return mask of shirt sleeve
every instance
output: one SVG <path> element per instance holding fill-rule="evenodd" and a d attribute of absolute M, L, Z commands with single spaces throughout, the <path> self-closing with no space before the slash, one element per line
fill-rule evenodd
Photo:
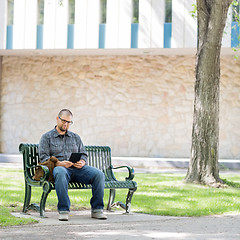
<path fill-rule="evenodd" d="M 41 138 L 39 144 L 39 156 L 40 162 L 44 162 L 48 160 L 50 157 L 50 149 L 49 140 L 46 135 L 45 133 Z"/>
<path fill-rule="evenodd" d="M 80 137 L 78 135 L 79 139 L 79 151 L 82 155 L 81 154 L 81 159 L 83 159 L 87 164 L 88 160 L 88 157 L 87 152 Z"/>

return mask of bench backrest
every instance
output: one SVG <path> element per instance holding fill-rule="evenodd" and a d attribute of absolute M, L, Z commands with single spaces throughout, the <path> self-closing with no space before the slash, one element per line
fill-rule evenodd
<path fill-rule="evenodd" d="M 106 146 L 85 146 L 86 150 L 88 154 L 88 165 L 91 166 L 95 167 L 99 169 L 104 172 L 107 181 L 108 180 L 115 178 L 112 171 L 111 152 L 111 151 L 110 147 Z M 27 170 L 27 175 L 34 176 L 36 164 L 37 166 L 39 162 L 38 144 L 25 144 L 21 143 L 19 146 L 19 150 L 23 155 L 23 165 L 25 174 Z"/>

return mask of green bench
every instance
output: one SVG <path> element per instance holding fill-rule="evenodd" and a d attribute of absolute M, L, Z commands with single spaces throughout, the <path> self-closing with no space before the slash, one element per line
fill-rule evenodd
<path fill-rule="evenodd" d="M 134 193 L 137 189 L 137 183 L 133 181 L 134 175 L 134 169 L 128 166 L 113 167 L 111 159 L 111 151 L 110 147 L 106 146 L 85 146 L 86 150 L 88 154 L 88 165 L 95 167 L 101 170 L 105 175 L 105 189 L 110 189 L 107 210 L 111 211 L 112 207 L 117 205 L 122 207 L 126 210 L 126 214 L 131 212 L 131 203 L 132 197 Z M 45 206 L 48 194 L 55 189 L 55 184 L 51 182 L 47 181 L 49 174 L 49 170 L 46 166 L 42 165 L 38 165 L 39 163 L 38 144 L 27 144 L 21 143 L 19 146 L 19 150 L 23 155 L 23 163 L 25 183 L 25 196 L 23 210 L 24 213 L 31 209 L 39 211 L 41 217 L 44 217 Z M 42 191 L 43 190 L 40 202 L 40 205 L 31 202 L 31 187 L 42 187 Z M 128 189 L 128 191 L 126 199 L 126 203 L 118 202 L 114 203 L 116 189 Z M 125 178 L 125 181 L 119 181 L 115 178 L 113 169 L 125 168 L 124 167 L 128 169 L 128 177 Z M 91 185 L 83 184 L 75 182 L 69 182 L 69 189 L 92 189 Z M 44 175 L 39 182 L 33 179 L 37 165 L 43 169 Z"/>

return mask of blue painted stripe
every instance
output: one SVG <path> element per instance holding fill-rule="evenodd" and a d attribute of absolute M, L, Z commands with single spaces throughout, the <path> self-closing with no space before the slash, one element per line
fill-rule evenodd
<path fill-rule="evenodd" d="M 171 44 L 172 30 L 172 23 L 164 23 L 164 48 L 171 48 Z"/>
<path fill-rule="evenodd" d="M 137 23 L 132 23 L 131 26 L 131 48 L 138 48 L 138 34 L 139 24 Z"/>
<path fill-rule="evenodd" d="M 106 24 L 99 24 L 99 48 L 105 48 L 105 36 L 106 28 Z"/>
<path fill-rule="evenodd" d="M 37 42 L 36 46 L 37 44 L 36 48 L 39 49 L 43 49 L 43 25 L 37 25 Z"/>
<path fill-rule="evenodd" d="M 67 48 L 69 49 L 73 49 L 74 47 L 74 24 L 68 24 L 68 31 L 67 44 Z"/>
<path fill-rule="evenodd" d="M 7 25 L 7 34 L 6 45 L 6 49 L 13 49 L 13 25 Z"/>
<path fill-rule="evenodd" d="M 239 23 L 237 22 L 232 22 L 231 35 L 231 46 L 232 48 L 237 47 L 239 47 L 239 42 L 240 44 L 239 38 L 240 30 Z"/>

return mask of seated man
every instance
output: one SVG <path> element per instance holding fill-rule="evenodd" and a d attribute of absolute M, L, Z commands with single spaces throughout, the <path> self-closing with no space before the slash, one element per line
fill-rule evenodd
<path fill-rule="evenodd" d="M 55 156 L 59 160 L 56 165 L 53 171 L 53 176 L 55 181 L 55 185 L 58 201 L 59 220 L 67 222 L 70 209 L 70 200 L 68 194 L 68 184 L 70 181 L 79 182 L 85 184 L 92 184 L 92 197 L 90 202 L 91 206 L 91 217 L 99 219 L 107 219 L 107 216 L 103 212 L 104 205 L 103 201 L 104 191 L 104 184 L 105 180 L 104 175 L 99 169 L 87 165 L 87 153 L 79 135 L 68 130 L 72 122 L 73 115 L 69 109 L 62 109 L 56 118 L 57 125 L 50 131 L 46 133 L 41 137 L 39 145 L 39 155 L 41 163 L 47 160 L 52 156 Z M 68 161 L 72 152 L 77 152 L 81 153 L 81 158 L 76 164 Z"/>

